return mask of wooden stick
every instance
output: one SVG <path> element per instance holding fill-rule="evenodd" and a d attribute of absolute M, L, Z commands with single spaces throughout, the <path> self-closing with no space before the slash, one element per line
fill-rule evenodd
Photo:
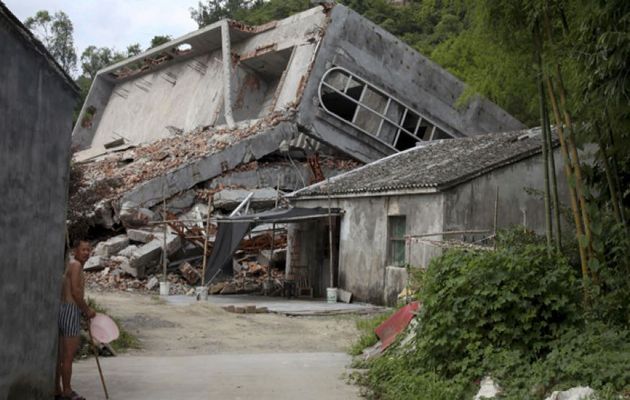
<path fill-rule="evenodd" d="M 106 385 L 104 378 L 104 377 L 100 364 L 98 356 L 98 350 L 94 343 L 93 339 L 90 332 L 89 327 L 87 329 L 91 347 L 93 348 L 93 350 L 100 378 L 106 399 L 109 399 L 108 391 Z"/>
<path fill-rule="evenodd" d="M 212 199 L 211 195 L 210 197 L 209 195 L 208 206 L 208 212 L 206 222 L 206 227 L 204 245 L 204 251 L 202 269 L 202 286 L 205 286 L 205 275 L 207 263 L 207 252 L 209 236 L 210 216 L 210 207 Z"/>

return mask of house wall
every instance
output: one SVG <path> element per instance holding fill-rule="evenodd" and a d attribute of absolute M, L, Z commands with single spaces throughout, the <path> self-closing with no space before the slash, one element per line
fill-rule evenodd
<path fill-rule="evenodd" d="M 445 192 L 445 207 L 444 222 L 445 230 L 492 230 L 494 218 L 496 193 L 498 188 L 499 192 L 498 215 L 497 227 L 503 228 L 515 225 L 523 225 L 541 234 L 545 234 L 544 202 L 542 196 L 544 192 L 543 164 L 541 154 L 495 170 L 457 186 Z M 560 201 L 564 206 L 568 206 L 568 189 L 563 170 L 563 164 L 560 152 L 555 150 L 555 169 Z M 534 189 L 535 193 L 528 193 L 527 189 Z"/>
<path fill-rule="evenodd" d="M 524 128 L 522 124 L 498 106 L 482 98 L 473 98 L 463 110 L 455 105 L 465 88 L 465 84 L 439 66 L 417 52 L 394 36 L 348 8 L 337 4 L 330 13 L 330 21 L 308 81 L 300 107 L 299 121 L 306 132 L 340 150 L 347 152 L 363 162 L 370 162 L 392 153 L 392 149 L 324 112 L 319 106 L 318 90 L 320 82 L 325 72 L 334 66 L 343 67 L 402 101 L 425 117 L 430 119 L 442 129 L 456 136 L 466 136 L 482 133 L 506 131 Z M 339 129 L 344 131 L 343 135 L 339 134 Z"/>
<path fill-rule="evenodd" d="M 362 198 L 332 199 L 332 207 L 341 208 L 344 212 L 340 226 L 339 263 L 338 286 L 353 293 L 353 298 L 358 301 L 380 304 L 391 303 L 400 290 L 398 279 L 394 282 L 388 282 L 387 276 L 388 246 L 388 215 L 406 215 L 407 234 L 414 235 L 425 233 L 441 232 L 442 226 L 443 199 L 441 194 L 426 194 L 418 196 L 366 197 Z M 318 270 L 322 251 L 322 241 L 315 238 L 314 227 L 305 226 L 297 228 L 293 227 L 289 230 L 289 255 L 286 259 L 291 260 L 293 254 L 301 254 L 301 261 L 312 260 L 310 266 Z M 438 249 L 414 243 L 411 250 L 409 263 L 413 266 L 424 266 L 431 257 L 440 253 Z M 328 200 L 302 200 L 296 199 L 296 206 L 305 207 L 328 207 Z M 389 277 L 400 275 L 390 271 Z"/>
<path fill-rule="evenodd" d="M 8 21 L 0 4 L 0 74 L 2 81 L 0 88 L 0 202 L 3 208 L 0 218 L 0 341 L 2 347 L 0 361 L 0 399 L 51 399 L 53 395 L 57 347 L 57 318 L 64 265 L 64 238 L 72 114 L 78 95 L 59 74 L 41 52 L 19 29 L 14 22 Z"/>

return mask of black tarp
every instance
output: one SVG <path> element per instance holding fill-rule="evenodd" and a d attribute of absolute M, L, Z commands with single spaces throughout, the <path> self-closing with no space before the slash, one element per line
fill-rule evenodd
<path fill-rule="evenodd" d="M 328 217 L 329 214 L 336 215 L 340 214 L 340 209 L 331 209 L 330 211 L 326 208 L 289 208 L 287 209 L 276 209 L 255 214 L 229 217 L 218 219 L 218 231 L 211 255 L 207 263 L 208 267 L 205 273 L 204 280 L 208 285 L 211 279 L 215 276 L 219 269 L 226 269 L 231 266 L 231 260 L 232 256 L 238 247 L 241 241 L 253 226 L 263 223 L 284 223 L 302 220 Z"/>

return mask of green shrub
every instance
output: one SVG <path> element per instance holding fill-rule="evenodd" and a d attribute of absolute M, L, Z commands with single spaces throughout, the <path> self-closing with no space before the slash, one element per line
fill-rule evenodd
<path fill-rule="evenodd" d="M 487 348 L 506 349 L 525 353 L 532 360 L 550 351 L 549 343 L 557 337 L 562 324 L 576 319 L 579 312 L 579 285 L 574 272 L 561 256 L 549 256 L 544 246 L 528 245 L 518 251 L 510 248 L 502 248 L 495 252 L 481 252 L 449 251 L 444 256 L 434 259 L 429 266 L 424 289 L 420 296 L 423 305 L 420 316 L 421 322 L 418 334 L 417 353 L 420 363 L 430 370 L 434 370 L 446 377 L 451 377 L 463 372 L 473 377 L 483 372 L 479 368 Z"/>
<path fill-rule="evenodd" d="M 514 400 L 529 399 L 542 399 L 554 390 L 564 390 L 577 386 L 587 385 L 598 391 L 600 398 L 606 398 L 608 393 L 620 393 L 630 390 L 630 332 L 612 329 L 601 323 L 594 323 L 580 328 L 576 327 L 569 328 L 550 344 L 551 352 L 529 364 L 528 357 L 519 352 L 504 350 L 487 353 L 483 363 L 485 372 L 496 378 L 504 389 L 505 398 Z"/>
<path fill-rule="evenodd" d="M 396 357 L 384 356 L 371 362 L 369 370 L 359 382 L 371 389 L 365 396 L 370 399 L 389 400 L 454 400 L 462 397 L 464 393 L 470 393 L 470 386 L 457 379 L 446 379 L 433 372 L 420 369 L 407 357 Z"/>

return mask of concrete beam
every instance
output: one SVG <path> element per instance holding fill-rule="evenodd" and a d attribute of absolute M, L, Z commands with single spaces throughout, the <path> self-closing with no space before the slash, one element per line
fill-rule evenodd
<path fill-rule="evenodd" d="M 246 156 L 254 155 L 255 159 L 259 159 L 277 150 L 282 140 L 290 140 L 297 135 L 297 129 L 293 122 L 283 122 L 266 131 L 247 138 L 219 152 L 214 153 L 185 165 L 175 170 L 147 181 L 124 194 L 118 203 L 123 204 L 127 202 L 147 208 L 151 207 L 162 201 L 163 194 L 167 199 L 180 192 L 190 189 L 197 184 L 219 176 L 227 170 L 231 170 L 241 164 Z"/>

